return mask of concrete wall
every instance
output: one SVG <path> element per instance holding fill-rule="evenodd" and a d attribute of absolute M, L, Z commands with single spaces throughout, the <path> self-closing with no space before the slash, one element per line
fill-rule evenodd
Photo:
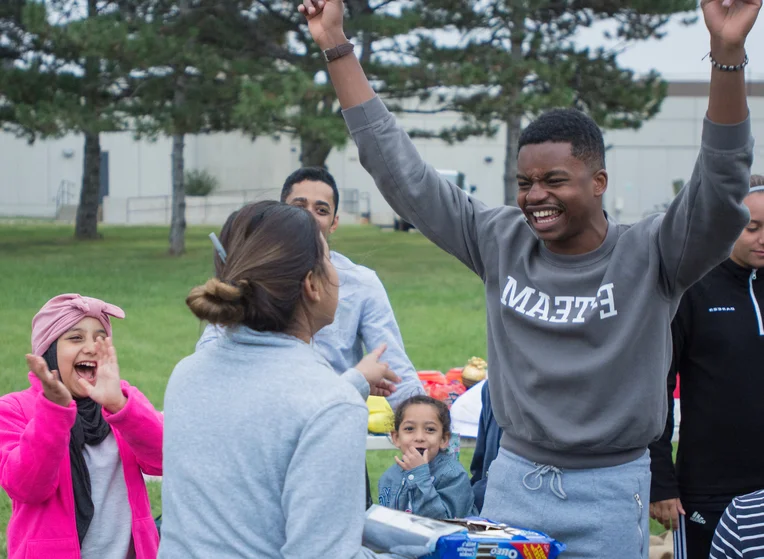
<path fill-rule="evenodd" d="M 32 145 L 7 133 L 0 133 L 0 168 L 4 169 L 0 177 L 0 215 L 44 217 L 53 217 L 56 210 L 56 197 L 63 183 L 71 184 L 70 199 L 77 204 L 82 180 L 84 139 L 76 135 L 69 135 L 57 140 L 39 141 Z M 155 142 L 135 141 L 130 133 L 102 134 L 101 141 L 102 150 L 109 152 L 110 192 L 120 197 L 151 196 L 170 193 L 170 163 L 171 143 L 169 139 L 163 138 Z M 193 152 L 187 151 L 187 165 L 194 167 Z"/>
<path fill-rule="evenodd" d="M 607 166 L 609 171 L 610 181 L 606 197 L 606 208 L 623 222 L 627 223 L 641 218 L 646 212 L 655 211 L 673 198 L 672 184 L 675 179 L 690 180 L 700 145 L 703 119 L 707 109 L 707 98 L 672 97 L 665 100 L 659 117 L 645 124 L 639 131 L 612 131 L 605 134 L 606 145 L 613 145 L 607 154 Z M 754 138 L 759 139 L 754 149 L 754 172 L 764 173 L 764 97 L 749 98 Z"/>
<path fill-rule="evenodd" d="M 702 121 L 707 105 L 707 86 L 697 83 L 673 84 L 660 114 L 637 131 L 612 131 L 606 133 L 606 144 L 611 146 L 606 158 L 611 182 L 605 198 L 606 208 L 624 222 L 635 220 L 671 200 L 673 180 L 689 178 L 699 149 Z M 55 215 L 57 191 L 64 180 L 74 185 L 72 197 L 78 199 L 82 173 L 82 138 L 75 136 L 30 145 L 7 134 L 0 134 L 0 215 L 51 217 Z M 222 191 L 258 191 L 270 198 L 276 198 L 284 178 L 299 165 L 299 144 L 286 137 L 251 139 L 238 134 L 187 137 L 185 153 L 187 169 L 206 169 L 219 179 Z M 102 147 L 110 153 L 110 201 L 104 209 L 105 221 L 119 223 L 143 223 L 160 219 L 165 210 L 154 207 L 159 201 L 131 201 L 130 217 L 125 215 L 129 198 L 169 196 L 171 192 L 170 171 L 171 142 L 165 137 L 154 142 L 135 141 L 129 133 L 102 135 Z M 492 138 L 474 138 L 451 147 L 437 140 L 416 140 L 415 144 L 425 159 L 437 168 L 461 170 L 477 188 L 474 196 L 493 207 L 503 202 L 504 127 Z M 358 161 L 357 151 L 352 141 L 345 149 L 332 151 L 327 164 L 342 189 L 357 189 L 369 197 L 372 222 L 390 225 L 393 214 Z M 451 114 L 403 115 L 398 118 L 405 127 L 436 129 L 456 123 L 459 116 Z M 764 138 L 764 83 L 753 84 L 750 100 L 754 137 Z M 213 219 L 208 215 L 195 216 L 191 212 L 210 212 L 209 200 L 205 209 L 189 204 L 189 221 Z M 763 172 L 764 140 L 756 145 L 755 171 Z M 215 217 L 235 205 L 232 200 L 221 199 L 221 207 L 212 212 Z"/>

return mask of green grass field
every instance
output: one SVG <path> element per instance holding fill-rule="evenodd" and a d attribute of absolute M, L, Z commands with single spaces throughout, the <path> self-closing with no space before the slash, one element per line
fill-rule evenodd
<path fill-rule="evenodd" d="M 202 326 L 183 303 L 190 288 L 205 281 L 212 272 L 212 247 L 206 236 L 212 228 L 191 228 L 188 233 L 188 255 L 177 259 L 166 256 L 167 232 L 165 228 L 103 228 L 104 241 L 74 243 L 70 229 L 51 225 L 0 226 L 0 289 L 5 297 L 0 310 L 0 394 L 28 387 L 24 357 L 30 346 L 30 326 L 33 315 L 52 295 L 74 291 L 107 300 L 124 308 L 127 319 L 114 322 L 114 337 L 123 376 L 142 390 L 156 406 L 161 406 L 166 381 L 176 362 L 192 352 Z M 453 258 L 439 250 L 417 234 L 406 235 L 382 232 L 373 227 L 347 227 L 341 228 L 332 240 L 332 247 L 359 263 L 375 268 L 387 289 L 403 333 L 407 351 L 418 369 L 445 369 L 465 363 L 472 355 L 485 356 L 485 314 L 481 281 Z"/>
<path fill-rule="evenodd" d="M 206 234 L 218 228 L 189 228 L 187 236 L 187 254 L 181 258 L 167 257 L 167 228 L 150 227 L 130 228 L 104 227 L 102 241 L 74 242 L 71 228 L 48 223 L 0 224 L 0 291 L 5 299 L 0 309 L 0 394 L 21 390 L 28 386 L 24 356 L 30 349 L 30 326 L 33 315 L 52 296 L 69 291 L 100 298 L 123 307 L 128 317 L 114 324 L 114 338 L 123 378 L 140 388 L 160 410 L 166 382 L 176 362 L 191 353 L 202 328 L 183 303 L 190 288 L 205 281 L 212 272 L 212 248 Z M 331 240 L 332 248 L 376 270 L 386 287 L 400 325 L 408 354 L 418 369 L 444 370 L 464 364 L 472 355 L 485 356 L 485 314 L 482 282 L 452 257 L 436 248 L 420 235 L 384 232 L 372 227 L 342 226 Z M 373 490 L 376 495 L 376 480 L 393 461 L 391 451 L 375 451 L 367 455 Z M 4 553 L 6 524 L 10 514 L 10 502 L 4 494 L 0 495 L 0 551 Z M 161 509 L 159 484 L 150 484 L 152 503 L 157 514 Z M 467 466 L 473 452 L 463 448 L 461 460 Z"/>
<path fill-rule="evenodd" d="M 188 254 L 179 259 L 167 257 L 167 230 L 163 228 L 103 228 L 103 241 L 81 243 L 73 242 L 71 228 L 39 223 L 23 225 L 0 225 L 0 291 L 5 295 L 0 311 L 0 394 L 28 387 L 24 355 L 29 351 L 31 320 L 36 311 L 54 294 L 75 292 L 105 299 L 124 308 L 127 318 L 114 324 L 114 341 L 118 351 L 122 377 L 138 387 L 161 409 L 166 382 L 176 362 L 192 352 L 202 326 L 185 307 L 184 299 L 192 286 L 203 282 L 211 275 L 212 248 L 207 235 L 214 228 L 190 228 L 187 237 Z M 418 369 L 446 369 L 463 364 L 473 355 L 485 356 L 485 315 L 481 281 L 454 259 L 433 246 L 418 234 L 396 234 L 371 227 L 342 227 L 331 240 L 332 247 L 355 261 L 375 269 L 388 290 L 409 354 Z M 375 495 L 377 478 L 393 462 L 392 451 L 369 452 L 369 469 Z M 5 529 L 10 513 L 10 502 L 4 494 L 0 500 L 0 525 L 3 547 Z M 161 510 L 159 484 L 150 484 L 152 503 L 157 513 Z M 472 451 L 464 449 L 462 458 L 468 466 Z"/>

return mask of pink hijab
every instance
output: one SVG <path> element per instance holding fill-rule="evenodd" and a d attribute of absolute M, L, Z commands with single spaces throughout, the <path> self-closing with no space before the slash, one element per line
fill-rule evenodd
<path fill-rule="evenodd" d="M 111 336 L 112 330 L 109 317 L 124 318 L 126 313 L 120 308 L 98 299 L 82 296 L 78 294 L 63 294 L 50 299 L 32 319 L 32 334 L 31 338 L 33 354 L 42 356 L 52 343 L 82 319 L 88 317 L 96 318 L 107 332 L 107 336 Z"/>

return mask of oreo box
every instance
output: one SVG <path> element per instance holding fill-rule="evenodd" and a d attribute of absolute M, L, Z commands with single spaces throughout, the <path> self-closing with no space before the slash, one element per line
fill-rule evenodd
<path fill-rule="evenodd" d="M 519 559 L 554 559 L 566 549 L 564 545 L 540 532 L 515 528 L 502 524 L 493 523 L 484 519 L 469 518 L 444 522 L 462 525 L 466 531 L 441 536 L 437 541 L 435 551 L 424 557 L 428 559 L 491 559 L 496 558 Z"/>

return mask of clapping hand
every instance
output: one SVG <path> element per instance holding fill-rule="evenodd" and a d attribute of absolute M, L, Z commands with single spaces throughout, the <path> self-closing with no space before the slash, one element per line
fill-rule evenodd
<path fill-rule="evenodd" d="M 81 378 L 77 380 L 88 397 L 100 404 L 111 413 L 118 413 L 128 401 L 122 390 L 116 351 L 110 338 L 99 338 L 96 342 L 96 353 L 97 369 L 94 386 L 86 380 Z"/>
<path fill-rule="evenodd" d="M 61 380 L 58 371 L 51 372 L 48 368 L 47 364 L 43 358 L 37 355 L 27 354 L 26 357 L 29 369 L 35 374 L 42 384 L 45 397 L 52 402 L 67 408 L 73 399 L 71 393 Z"/>

